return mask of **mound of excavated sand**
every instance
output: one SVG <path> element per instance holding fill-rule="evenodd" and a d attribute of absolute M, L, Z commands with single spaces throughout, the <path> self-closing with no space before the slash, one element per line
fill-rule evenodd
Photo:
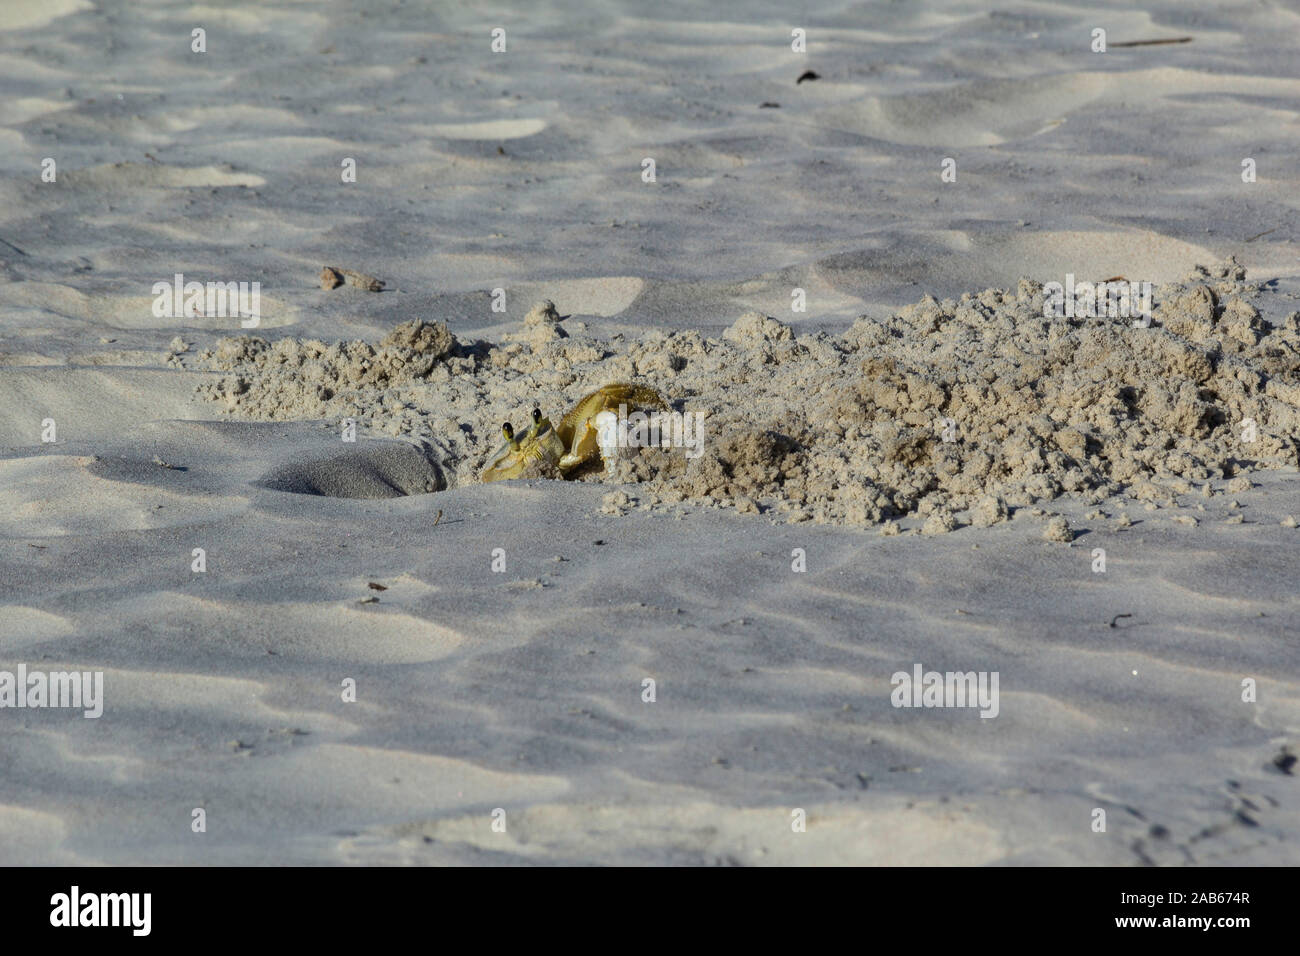
<path fill-rule="evenodd" d="M 627 343 L 562 332 L 553 305 L 534 311 L 522 335 L 502 345 L 457 343 L 442 324 L 407 323 L 378 345 L 242 337 L 224 340 L 199 358 L 226 376 L 199 389 L 238 416 L 263 419 L 351 417 L 375 431 L 423 436 L 458 466 L 458 482 L 473 481 L 498 440 L 502 420 L 524 421 L 535 404 L 554 417 L 589 390 L 618 380 L 652 384 L 680 411 L 704 413 L 703 453 L 690 458 L 679 448 L 645 449 L 590 479 L 638 484 L 636 499 L 650 505 L 692 500 L 822 522 L 865 525 L 912 513 L 925 518 L 925 533 L 942 533 L 967 522 L 987 527 L 1017 508 L 1076 492 L 1098 500 L 1120 491 L 1160 505 L 1206 481 L 1297 463 L 1300 401 L 1300 312 L 1271 327 L 1249 301 L 1259 290 L 1232 261 L 1158 290 L 1151 327 L 1136 327 L 1131 319 L 1045 318 L 1043 288 L 1026 279 L 1013 291 L 991 289 L 956 300 L 925 299 L 883 320 L 863 316 L 840 338 L 821 333 L 800 336 L 775 319 L 751 312 L 713 340 L 693 331 L 650 331 Z"/>

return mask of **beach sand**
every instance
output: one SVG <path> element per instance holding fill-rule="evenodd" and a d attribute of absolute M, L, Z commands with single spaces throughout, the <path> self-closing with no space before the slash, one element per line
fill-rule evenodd
<path fill-rule="evenodd" d="M 103 672 L 103 712 L 0 707 L 0 864 L 1289 864 L 1299 835 L 1300 657 L 1297 336 L 1295 55 L 1300 23 L 1294 4 L 1159 4 L 1100 12 L 1040 1 L 992 14 L 978 4 L 837 4 L 801 22 L 782 4 L 540 4 L 475 12 L 415 5 L 237 4 L 191 9 L 71 1 L 17 5 L 0 28 L 0 671 Z M 478 483 L 506 419 L 522 426 L 533 403 L 554 419 L 585 392 L 613 381 L 643 381 L 707 425 L 701 457 L 639 455 L 608 477 Z M 1042 318 L 1043 285 L 1070 277 L 1152 282 L 1155 325 Z M 914 669 L 998 674 L 998 709 L 894 707 L 891 677 Z M 156 314 L 154 284 L 258 281 L 261 317 Z M 323 265 L 377 276 L 384 290 L 321 287 Z"/>

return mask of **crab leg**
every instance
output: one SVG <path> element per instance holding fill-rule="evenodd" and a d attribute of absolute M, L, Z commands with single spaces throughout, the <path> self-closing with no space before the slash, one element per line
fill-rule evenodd
<path fill-rule="evenodd" d="M 615 383 L 606 386 L 584 397 L 563 418 L 557 429 L 560 440 L 569 451 L 558 462 L 561 471 L 566 473 L 600 456 L 600 441 L 595 419 L 600 413 L 623 406 L 667 408 L 666 403 L 656 390 L 648 387 L 624 383 Z"/>

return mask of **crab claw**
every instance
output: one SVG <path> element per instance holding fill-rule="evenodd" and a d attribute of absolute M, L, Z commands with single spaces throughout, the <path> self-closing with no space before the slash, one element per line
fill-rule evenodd
<path fill-rule="evenodd" d="M 607 475 L 612 475 L 617 461 L 626 451 L 626 436 L 617 416 L 611 411 L 605 410 L 598 413 L 593 420 L 595 425 L 600 456 L 604 461 Z"/>
<path fill-rule="evenodd" d="M 614 383 L 606 386 L 584 397 L 563 419 L 557 429 L 561 440 L 568 451 L 558 462 L 559 468 L 566 476 L 599 458 L 604 458 L 607 468 L 612 468 L 612 456 L 605 455 L 605 447 L 610 447 L 617 453 L 617 418 L 611 410 L 625 406 L 631 408 L 657 407 L 666 408 L 667 404 L 654 388 L 623 383 Z M 611 436 L 610 441 L 602 442 L 601 435 L 602 423 L 606 428 L 606 434 Z M 608 427 L 609 419 L 602 419 L 601 414 L 607 414 L 615 421 L 612 428 Z"/>

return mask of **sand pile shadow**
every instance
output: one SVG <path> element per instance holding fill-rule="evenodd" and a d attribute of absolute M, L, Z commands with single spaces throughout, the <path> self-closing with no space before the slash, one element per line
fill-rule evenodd
<path fill-rule="evenodd" d="M 306 456 L 279 467 L 255 482 L 256 486 L 284 492 L 337 498 L 370 499 L 390 498 L 437 492 L 447 488 L 443 467 L 431 457 L 430 450 L 413 444 L 392 442 L 364 442 L 312 456 Z"/>

